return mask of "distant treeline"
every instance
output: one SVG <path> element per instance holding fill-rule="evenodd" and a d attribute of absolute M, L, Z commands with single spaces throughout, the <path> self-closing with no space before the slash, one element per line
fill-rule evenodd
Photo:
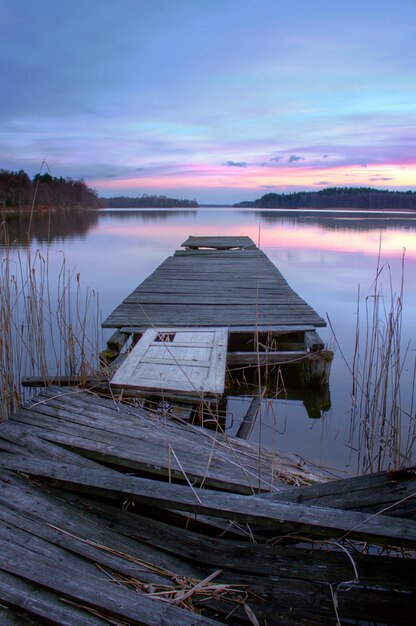
<path fill-rule="evenodd" d="M 246 201 L 233 205 L 239 207 L 268 208 L 313 208 L 320 209 L 345 208 L 382 210 L 387 209 L 416 209 L 416 192 L 410 191 L 387 191 L 364 187 L 355 188 L 345 187 L 333 187 L 314 192 L 298 192 L 286 194 L 269 193 L 254 201 Z"/>
<path fill-rule="evenodd" d="M 104 199 L 105 203 L 108 208 L 172 208 L 176 207 L 185 208 L 189 208 L 198 207 L 196 200 L 176 199 L 167 197 L 163 195 L 150 195 L 144 194 L 140 197 L 131 197 L 121 196 Z"/>
<path fill-rule="evenodd" d="M 52 177 L 49 173 L 38 174 L 31 180 L 23 170 L 16 172 L 1 169 L 0 174 L 0 208 L 30 209 L 35 198 L 35 208 L 50 208 L 54 209 L 71 208 L 100 208 L 103 204 L 96 192 L 87 186 L 83 180 L 74 180 L 70 178 Z"/>

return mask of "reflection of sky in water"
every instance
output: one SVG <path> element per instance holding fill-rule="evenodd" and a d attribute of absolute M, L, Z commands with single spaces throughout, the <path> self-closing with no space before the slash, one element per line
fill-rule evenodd
<path fill-rule="evenodd" d="M 388 264 L 391 269 L 395 291 L 399 289 L 403 248 L 406 248 L 403 335 L 405 342 L 411 341 L 410 357 L 415 358 L 414 321 L 416 317 L 416 222 L 393 219 L 394 228 L 384 219 L 382 232 L 378 227 L 372 230 L 367 219 L 362 225 L 354 220 L 354 228 L 336 228 L 336 220 L 331 220 L 329 227 L 312 219 L 307 223 L 288 223 L 283 216 L 275 221 L 266 221 L 253 211 L 201 210 L 196 212 L 172 211 L 165 215 L 163 211 L 99 212 L 99 218 L 82 237 L 65 240 L 65 232 L 58 243 L 49 245 L 49 257 L 53 263 L 62 256 L 55 251 L 63 249 L 69 266 L 82 274 L 82 283 L 99 292 L 103 318 L 107 316 L 123 299 L 190 235 L 249 235 L 263 249 L 277 266 L 294 290 L 324 317 L 329 316 L 338 341 L 347 358 L 351 358 L 355 336 L 358 285 L 360 286 L 362 305 L 371 291 L 375 276 L 381 235 L 381 264 Z M 321 456 L 330 463 L 346 464 L 347 452 L 348 413 L 350 405 L 350 377 L 341 358 L 340 350 L 336 348 L 330 383 L 332 407 L 329 415 L 317 422 L 309 421 L 301 402 L 282 402 L 269 411 L 262 429 L 262 439 L 268 443 L 319 460 Z M 404 396 L 406 403 L 410 395 L 412 366 L 404 374 Z M 388 272 L 383 272 L 382 281 L 387 303 L 390 290 Z M 331 341 L 331 330 L 327 328 L 319 331 L 325 341 Z M 272 437 L 271 422 L 276 424 L 277 434 Z"/>

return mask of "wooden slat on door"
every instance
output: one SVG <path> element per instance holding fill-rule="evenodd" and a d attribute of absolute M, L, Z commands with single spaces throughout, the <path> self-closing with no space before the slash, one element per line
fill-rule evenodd
<path fill-rule="evenodd" d="M 224 390 L 228 335 L 228 329 L 221 328 L 198 328 L 148 329 L 112 378 L 111 384 L 120 387 L 193 393 L 221 394 Z"/>

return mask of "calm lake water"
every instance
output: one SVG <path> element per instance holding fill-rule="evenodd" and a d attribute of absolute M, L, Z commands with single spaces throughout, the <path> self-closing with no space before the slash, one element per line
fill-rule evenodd
<path fill-rule="evenodd" d="M 99 292 L 103 320 L 147 276 L 190 235 L 247 235 L 255 241 L 276 265 L 294 290 L 332 325 L 319 331 L 321 336 L 335 352 L 330 379 L 331 408 L 319 419 L 310 419 L 301 401 L 280 400 L 267 403 L 263 423 L 254 430 L 253 438 L 287 451 L 294 452 L 314 461 L 354 471 L 356 460 L 348 441 L 351 403 L 351 376 L 343 357 L 350 363 L 353 357 L 357 318 L 357 295 L 359 289 L 363 322 L 366 302 L 371 295 L 381 246 L 382 283 L 387 307 L 391 296 L 390 274 L 394 293 L 400 290 L 403 253 L 405 249 L 404 276 L 404 311 L 402 323 L 403 350 L 408 352 L 402 375 L 402 406 L 415 417 L 412 402 L 414 384 L 416 299 L 416 217 L 396 213 L 375 215 L 361 212 L 319 212 L 261 211 L 211 208 L 188 211 L 178 210 L 107 210 L 58 215 L 51 218 L 46 214 L 36 215 L 32 230 L 32 248 L 48 254 L 50 265 L 58 267 L 63 250 L 69 267 L 80 274 L 83 285 Z M 7 217 L 11 238 L 21 242 L 23 250 L 28 224 L 27 217 L 14 214 Z M 231 433 L 238 418 L 247 407 L 248 399 L 235 397 L 228 400 L 228 424 Z"/>

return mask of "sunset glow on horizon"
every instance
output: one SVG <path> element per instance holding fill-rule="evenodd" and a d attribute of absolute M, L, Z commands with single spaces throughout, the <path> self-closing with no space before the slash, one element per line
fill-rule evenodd
<path fill-rule="evenodd" d="M 227 204 L 258 198 L 266 193 L 317 190 L 333 186 L 363 186 L 395 190 L 416 190 L 416 83 L 414 79 L 416 4 L 415 0 L 351 0 L 347 3 L 325 0 L 289 2 L 238 0 L 195 2 L 188 0 L 125 0 L 60 3 L 49 0 L 0 0 L 0 59 L 4 89 L 0 103 L 0 168 L 16 171 L 23 169 L 33 176 L 45 160 L 53 176 L 82 178 L 102 196 L 156 194 Z"/>
<path fill-rule="evenodd" d="M 402 164 L 381 164 L 373 167 L 356 165 L 325 168 L 304 165 L 301 169 L 282 167 L 278 170 L 254 164 L 250 167 L 239 168 L 231 172 L 228 167 L 220 166 L 179 167 L 171 172 L 167 171 L 162 175 L 144 174 L 140 177 L 117 179 L 94 179 L 90 181 L 91 186 L 101 188 L 103 195 L 111 195 L 115 191 L 125 190 L 126 195 L 131 195 L 131 190 L 160 189 L 161 193 L 166 189 L 187 188 L 191 190 L 200 189 L 202 179 L 206 188 L 214 190 L 226 187 L 247 190 L 257 190 L 261 193 L 295 191 L 299 189 L 320 189 L 326 187 L 370 186 L 375 187 L 386 187 L 386 182 L 395 180 L 395 187 L 412 188 L 416 179 L 416 162 L 407 162 Z"/>
<path fill-rule="evenodd" d="M 226 236 L 247 236 L 257 243 L 260 235 L 260 244 L 263 249 L 268 250 L 281 247 L 284 241 L 284 249 L 295 250 L 318 250 L 324 252 L 335 252 L 355 255 L 378 256 L 380 249 L 383 257 L 393 257 L 400 259 L 404 255 L 409 260 L 416 261 L 416 232 L 412 230 L 390 230 L 380 235 L 379 229 L 355 231 L 352 238 L 350 230 L 326 229 L 321 226 L 303 226 L 297 223 L 296 227 L 279 224 L 258 224 L 245 226 L 239 223 L 228 223 L 223 221 L 221 225 L 221 235 Z M 131 223 L 125 226 L 121 223 L 109 224 L 100 227 L 100 234 L 105 236 L 110 235 L 137 240 L 144 238 L 174 241 L 174 249 L 179 248 L 184 236 L 184 229 L 181 223 L 163 223 L 151 221 L 132 228 Z M 211 220 L 208 220 L 206 225 L 200 223 L 196 225 L 192 231 L 193 236 L 209 236 L 213 234 Z"/>

